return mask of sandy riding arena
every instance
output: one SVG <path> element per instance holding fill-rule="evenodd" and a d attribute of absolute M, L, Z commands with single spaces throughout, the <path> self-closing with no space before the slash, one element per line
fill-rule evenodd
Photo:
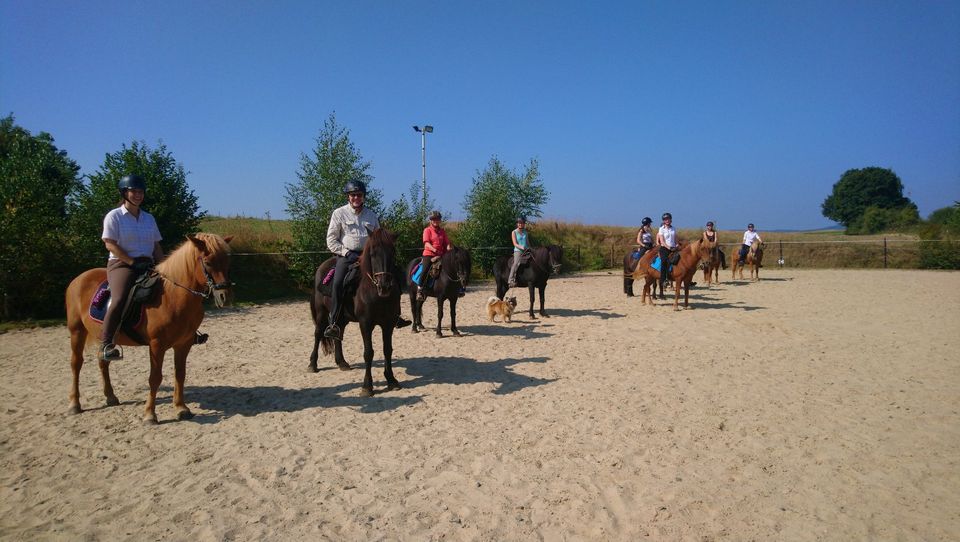
<path fill-rule="evenodd" d="M 313 334 L 307 301 L 210 312 L 202 328 L 212 338 L 192 351 L 187 366 L 186 401 L 197 417 L 177 423 L 171 403 L 173 362 L 168 354 L 157 410 L 161 425 L 145 428 L 140 422 L 148 387 L 146 348 L 126 349 L 126 360 L 111 364 L 119 406 L 105 407 L 96 364 L 89 355 L 81 376 L 82 415 L 69 416 L 69 339 L 64 327 L 0 334 L 0 538 L 10 540 L 639 540 L 958 540 L 960 527 L 960 273 L 901 271 L 783 271 L 769 267 L 760 283 L 731 282 L 726 270 L 718 287 L 691 289 L 691 310 L 672 311 L 672 301 L 648 308 L 623 295 L 620 274 L 598 273 L 552 279 L 547 289 L 548 319 L 529 320 L 524 290 L 512 324 L 488 324 L 484 307 L 493 283 L 474 285 L 459 305 L 460 338 L 399 330 L 395 337 L 395 372 L 404 388 L 361 398 L 362 347 L 356 325 L 346 328 L 345 354 L 355 369 L 340 372 L 330 357 L 321 357 L 319 373 L 306 373 Z M 374 388 L 384 390 L 378 332 Z M 424 325 L 436 324 L 435 300 L 426 302 Z"/>

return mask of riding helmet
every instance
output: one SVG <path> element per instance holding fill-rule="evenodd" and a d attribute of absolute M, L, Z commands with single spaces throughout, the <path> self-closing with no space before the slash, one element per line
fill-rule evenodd
<path fill-rule="evenodd" d="M 346 183 L 343 190 L 343 194 L 348 194 L 356 192 L 359 192 L 366 195 L 367 191 L 366 185 L 363 181 L 357 180 L 351 180 Z"/>
<path fill-rule="evenodd" d="M 661 218 L 662 220 L 671 219 L 672 221 L 672 217 L 671 213 L 667 212 L 664 212 Z"/>
<path fill-rule="evenodd" d="M 706 224 L 706 226 L 714 227 L 714 222 L 712 221 L 708 221 Z"/>
<path fill-rule="evenodd" d="M 442 218 L 441 213 L 437 210 L 433 210 L 429 216 L 429 220 L 441 220 Z"/>
<path fill-rule="evenodd" d="M 146 184 L 143 178 L 138 175 L 133 174 L 129 175 L 126 175 L 119 180 L 118 189 L 121 193 L 121 194 L 127 190 L 132 189 L 146 190 Z"/>
<path fill-rule="evenodd" d="M 644 226 L 650 225 L 652 223 L 652 219 L 649 217 L 644 217 L 642 220 L 641 224 Z"/>

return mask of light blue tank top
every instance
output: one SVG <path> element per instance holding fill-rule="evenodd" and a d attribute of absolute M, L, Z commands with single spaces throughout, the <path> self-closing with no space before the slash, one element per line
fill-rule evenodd
<path fill-rule="evenodd" d="M 528 249 L 527 240 L 527 231 L 525 230 L 522 232 L 518 230 L 514 230 L 517 242 L 524 249 Z M 514 252 L 523 252 L 515 246 L 514 246 Z"/>

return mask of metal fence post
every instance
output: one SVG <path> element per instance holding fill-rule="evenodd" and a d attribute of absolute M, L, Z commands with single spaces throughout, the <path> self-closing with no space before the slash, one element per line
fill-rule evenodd
<path fill-rule="evenodd" d="M 783 254 L 783 241 L 779 239 L 779 249 L 780 253 L 778 263 L 779 267 L 783 267 L 784 263 Z"/>
<path fill-rule="evenodd" d="M 883 247 L 884 265 L 884 269 L 887 269 L 888 265 L 887 243 L 887 239 L 885 236 L 883 239 Z"/>

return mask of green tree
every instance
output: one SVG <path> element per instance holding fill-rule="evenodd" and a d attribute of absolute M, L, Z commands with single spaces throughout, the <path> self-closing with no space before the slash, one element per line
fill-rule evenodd
<path fill-rule="evenodd" d="M 144 178 L 147 188 L 143 208 L 154 216 L 163 239 L 161 244 L 167 252 L 184 241 L 186 235 L 198 232 L 200 221 L 207 214 L 199 209 L 198 199 L 187 183 L 185 170 L 161 141 L 156 149 L 152 149 L 143 142 L 134 141 L 128 147 L 125 143 L 120 150 L 106 155 L 97 172 L 88 176 L 90 183 L 70 201 L 71 211 L 71 229 L 75 232 L 77 245 L 83 252 L 94 256 L 93 264 L 103 262 L 106 254 L 101 238 L 104 215 L 121 203 L 117 188 L 119 181 L 124 175 L 135 174 Z"/>
<path fill-rule="evenodd" d="M 422 234 L 426 224 L 426 213 L 423 209 L 423 200 L 420 182 L 413 182 L 407 195 L 402 195 L 388 206 L 381 217 L 381 223 L 396 235 L 397 255 L 401 269 L 405 269 L 407 262 L 420 254 L 423 247 Z M 427 209 L 435 209 L 435 202 L 427 196 Z"/>
<path fill-rule="evenodd" d="M 908 198 L 903 196 L 903 185 L 900 179 L 892 170 L 878 167 L 869 167 L 861 169 L 851 169 L 845 172 L 833 187 L 833 191 L 822 204 L 822 212 L 825 217 L 840 223 L 848 228 L 861 219 L 869 207 L 875 207 L 879 209 L 900 209 L 913 205 Z"/>
<path fill-rule="evenodd" d="M 514 228 L 518 215 L 525 215 L 528 219 L 542 216 L 541 208 L 548 201 L 549 195 L 540 177 L 538 161 L 532 158 L 522 172 L 511 171 L 495 156 L 489 160 L 486 168 L 474 177 L 471 189 L 465 197 L 463 207 L 467 215 L 458 232 L 458 242 L 469 247 L 476 247 L 472 254 L 474 262 L 482 269 L 490 270 L 499 252 L 489 247 L 507 247 L 510 243 L 510 233 Z"/>
<path fill-rule="evenodd" d="M 331 113 L 315 141 L 315 146 L 310 154 L 301 153 L 297 182 L 286 184 L 287 211 L 292 219 L 291 229 L 294 253 L 291 257 L 290 269 L 297 281 L 302 284 L 310 284 L 316 269 L 325 257 L 303 252 L 327 251 L 326 233 L 333 210 L 347 203 L 342 190 L 347 181 L 360 180 L 369 185 L 365 205 L 380 213 L 381 192 L 369 186 L 373 179 L 368 172 L 372 163 L 364 160 L 354 144 L 350 139 L 349 130 L 338 124 L 335 113 Z"/>
<path fill-rule="evenodd" d="M 953 206 L 946 207 L 935 210 L 929 215 L 928 220 L 931 224 L 935 224 L 953 232 L 960 233 L 960 202 L 955 202 Z"/>
<path fill-rule="evenodd" d="M 72 253 L 67 248 L 69 244 L 68 233 L 63 225 L 67 217 L 67 198 L 82 187 L 78 174 L 79 166 L 53 144 L 54 140 L 50 134 L 41 132 L 35 136 L 15 123 L 13 115 L 0 119 L 0 194 L 3 204 L 0 217 L 0 320 L 63 315 L 63 291 L 77 269 Z"/>

